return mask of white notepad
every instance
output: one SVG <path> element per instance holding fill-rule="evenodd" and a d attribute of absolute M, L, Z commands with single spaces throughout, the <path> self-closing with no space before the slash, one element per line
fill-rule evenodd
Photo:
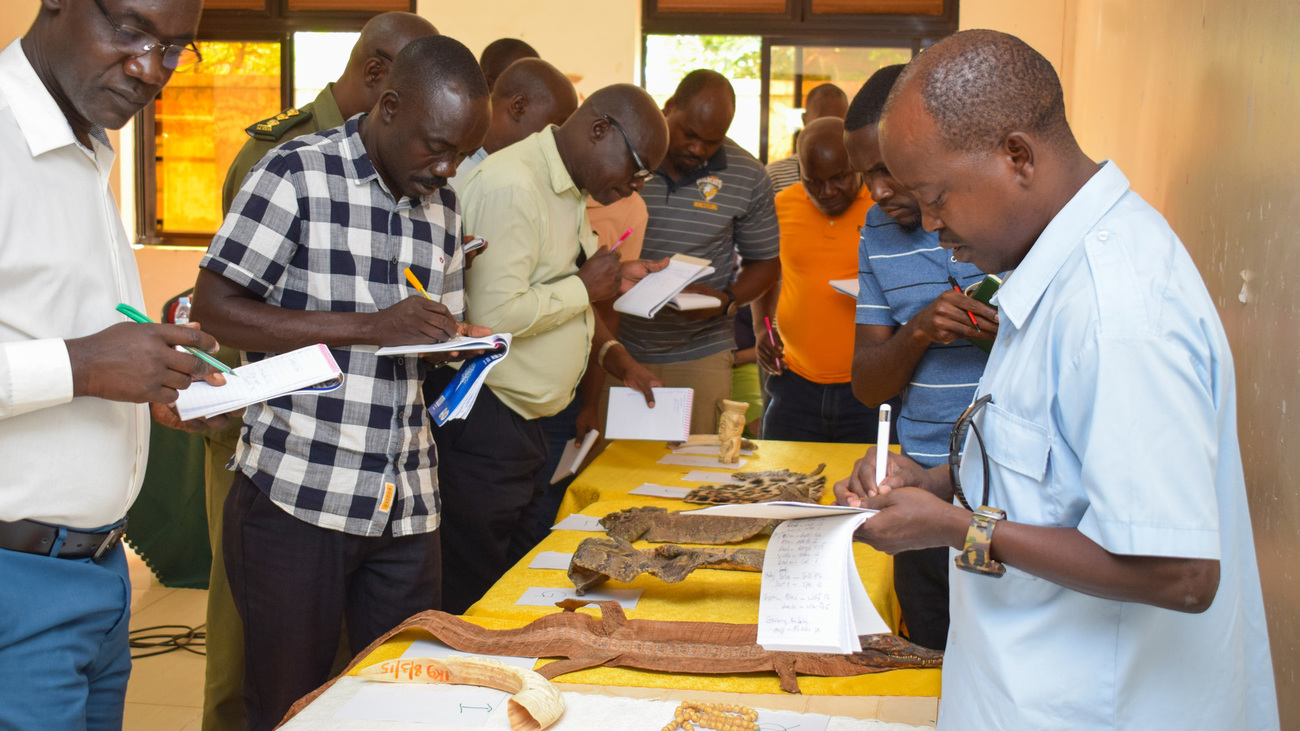
<path fill-rule="evenodd" d="M 680 254 L 672 257 L 667 267 L 659 272 L 650 273 L 614 302 L 613 309 L 621 313 L 649 319 L 654 317 L 658 311 L 690 284 L 714 273 L 714 269 L 707 260 Z"/>
<path fill-rule="evenodd" d="M 566 442 L 563 452 L 553 474 L 550 479 L 550 484 L 555 484 L 569 476 L 575 474 L 586 458 L 599 436 L 599 431 L 593 429 L 587 432 L 580 444 L 576 439 L 571 439 Z"/>
<path fill-rule="evenodd" d="M 439 343 L 418 344 L 380 347 L 376 352 L 378 356 L 391 356 L 443 352 L 492 350 L 502 348 L 508 351 L 512 338 L 511 333 L 497 333 L 482 338 L 459 337 Z"/>
<path fill-rule="evenodd" d="M 765 650 L 776 651 L 847 653 L 861 651 L 860 635 L 888 633 L 889 629 L 868 596 L 854 562 L 852 546 L 853 531 L 877 511 L 833 505 L 821 505 L 787 502 L 715 506 L 685 513 L 784 520 L 775 528 L 766 548 L 761 585 L 757 641 Z"/>
<path fill-rule="evenodd" d="M 233 369 L 236 376 L 226 378 L 226 385 L 218 387 L 201 381 L 193 383 L 179 394 L 176 406 L 182 421 L 222 414 L 302 390 L 327 391 L 337 388 L 341 383 L 342 372 L 327 347 L 319 343 Z"/>
<path fill-rule="evenodd" d="M 651 440 L 662 441 L 683 441 L 689 437 L 693 395 L 693 388 L 653 388 L 655 408 L 648 407 L 642 392 L 626 387 L 611 387 L 608 402 L 608 412 L 605 433 L 607 439 Z"/>
<path fill-rule="evenodd" d="M 855 278 L 850 279 L 830 280 L 828 284 L 836 291 L 854 298 L 858 297 L 860 286 L 859 280 Z"/>

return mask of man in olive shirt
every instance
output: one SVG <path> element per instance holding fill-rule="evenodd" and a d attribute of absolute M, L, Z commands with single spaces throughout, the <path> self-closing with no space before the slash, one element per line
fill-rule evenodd
<path fill-rule="evenodd" d="M 534 479 L 547 460 L 548 446 L 540 419 L 560 412 L 572 400 L 587 364 L 594 334 L 598 349 L 612 338 L 591 311 L 591 302 L 617 297 L 625 275 L 617 254 L 601 248 L 585 217 L 587 196 L 609 204 L 641 189 L 643 178 L 664 158 L 669 134 L 651 96 L 637 86 L 622 83 L 595 91 L 561 127 L 550 127 L 486 158 L 461 189 L 466 233 L 486 237 L 493 245 L 466 275 L 466 320 L 514 335 L 510 355 L 490 371 L 468 417 L 433 429 L 438 448 L 439 491 L 442 503 L 443 611 L 460 615 L 531 547 L 531 526 L 543 488 Z M 450 372 L 436 373 L 428 378 L 439 389 L 452 379 Z M 610 357 L 605 364 L 615 368 L 622 362 Z"/>
<path fill-rule="evenodd" d="M 339 127 L 349 118 L 373 108 L 385 86 L 393 59 L 410 41 L 439 33 L 430 22 L 413 13 L 391 12 L 376 16 L 364 26 L 340 79 L 326 86 L 313 102 L 296 109 L 289 109 L 246 128 L 250 136 L 232 163 L 222 189 L 222 211 L 224 217 L 248 172 L 272 149 L 299 136 Z M 239 438 L 242 421 L 236 420 L 229 428 L 205 434 L 205 470 L 209 535 L 213 558 L 210 573 L 207 607 L 207 638 L 203 728 L 209 731 L 246 728 L 242 690 L 244 671 L 243 626 L 232 599 L 222 555 L 223 508 L 235 474 L 227 469 Z M 238 352 L 224 348 L 218 356 L 229 365 L 239 365 Z"/>

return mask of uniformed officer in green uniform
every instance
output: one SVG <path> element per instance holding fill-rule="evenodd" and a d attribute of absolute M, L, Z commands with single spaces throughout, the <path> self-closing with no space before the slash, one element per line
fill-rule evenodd
<path fill-rule="evenodd" d="M 321 91 L 314 101 L 296 109 L 290 108 L 246 128 L 250 136 L 230 166 L 222 190 L 223 216 L 227 213 L 247 173 L 273 148 L 299 136 L 342 126 L 347 119 L 373 108 L 382 92 L 393 58 L 411 41 L 439 33 L 430 22 L 413 13 L 391 12 L 375 16 L 364 26 L 341 77 Z M 236 421 L 231 427 L 205 435 L 208 527 L 213 558 L 209 584 L 207 611 L 206 669 L 203 723 L 204 731 L 238 730 L 247 728 L 242 692 L 244 672 L 244 646 L 242 625 L 231 595 L 222 555 L 223 508 L 235 474 L 225 468 L 233 457 L 242 422 Z M 230 365 L 238 365 L 238 352 L 223 348 L 219 357 Z"/>

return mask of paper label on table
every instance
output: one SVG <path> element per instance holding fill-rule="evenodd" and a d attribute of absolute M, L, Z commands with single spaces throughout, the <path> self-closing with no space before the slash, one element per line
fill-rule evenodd
<path fill-rule="evenodd" d="M 718 505 L 684 512 L 727 516 L 731 517 L 788 520 L 860 514 L 866 516 L 874 515 L 877 511 L 870 509 L 836 505 L 826 505 L 786 501 L 772 501 L 759 503 Z"/>
<path fill-rule="evenodd" d="M 507 704 L 509 694 L 503 691 L 475 686 L 431 684 L 406 684 L 373 682 L 366 684 L 335 714 L 335 718 L 370 721 L 419 723 L 471 727 L 483 727 L 497 710 Z"/>
<path fill-rule="evenodd" d="M 849 653 L 861 650 L 859 635 L 889 632 L 889 628 L 867 598 L 853 560 L 852 537 L 854 530 L 870 516 L 865 511 L 836 516 L 784 521 L 774 530 L 767 546 L 761 583 L 757 643 L 769 651 L 788 651 Z M 851 588 L 856 581 L 861 592 Z"/>
<path fill-rule="evenodd" d="M 589 601 L 617 601 L 624 610 L 631 610 L 636 607 L 643 590 L 624 590 L 606 589 L 588 590 L 580 597 L 575 588 L 529 587 L 514 604 L 521 606 L 537 606 L 554 607 L 555 603 L 567 599 L 573 599 Z"/>
<path fill-rule="evenodd" d="M 716 468 L 732 470 L 741 470 L 748 460 L 740 459 L 734 465 L 722 463 L 718 457 L 714 456 L 668 454 L 658 459 L 658 464 L 697 467 Z"/>
<path fill-rule="evenodd" d="M 757 724 L 759 731 L 826 731 L 830 720 L 830 716 L 819 714 L 807 714 L 789 711 L 773 711 L 761 709 L 756 709 L 758 713 Z"/>
<path fill-rule="evenodd" d="M 571 563 L 573 554 L 553 551 L 542 551 L 537 554 L 530 563 L 528 568 L 532 569 L 547 570 L 567 570 Z"/>
<path fill-rule="evenodd" d="M 605 532 L 605 528 L 599 524 L 600 517 L 578 514 L 571 514 L 553 526 L 551 530 L 568 530 L 594 532 Z"/>
<path fill-rule="evenodd" d="M 671 449 L 672 454 L 681 455 L 706 455 L 719 456 L 721 447 L 717 445 L 695 445 L 693 446 L 681 446 Z M 753 456 L 754 452 L 752 449 L 742 448 L 739 453 L 742 456 Z"/>
<path fill-rule="evenodd" d="M 646 483 L 628 492 L 631 495 L 637 495 L 668 498 L 673 499 L 681 499 L 691 492 L 691 488 L 677 487 Z"/>
<path fill-rule="evenodd" d="M 680 479 L 689 482 L 701 482 L 717 484 L 738 484 L 741 482 L 729 473 L 701 470 L 692 470 Z"/>
<path fill-rule="evenodd" d="M 408 649 L 402 653 L 401 658 L 429 658 L 442 659 L 453 656 L 486 657 L 498 660 L 507 665 L 532 670 L 538 658 L 478 654 L 459 651 L 439 641 L 426 639 L 418 639 L 413 641 Z"/>

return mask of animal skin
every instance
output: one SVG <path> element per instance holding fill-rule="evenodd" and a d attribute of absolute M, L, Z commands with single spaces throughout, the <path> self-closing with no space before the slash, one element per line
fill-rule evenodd
<path fill-rule="evenodd" d="M 600 523 L 610 537 L 630 541 L 643 540 L 654 543 L 679 543 L 716 545 L 741 542 L 755 537 L 770 535 L 778 521 L 724 516 L 689 514 L 670 512 L 661 507 L 642 506 L 609 513 L 600 519 Z"/>
<path fill-rule="evenodd" d="M 583 540 L 576 549 L 567 572 L 579 595 L 611 578 L 623 582 L 630 582 L 643 573 L 648 573 L 668 583 L 678 583 L 698 568 L 706 568 L 762 572 L 764 551 L 760 549 L 719 549 L 695 548 L 673 545 L 662 545 L 650 550 L 638 550 L 631 543 L 617 538 L 589 538 Z"/>
<path fill-rule="evenodd" d="M 817 503 L 821 499 L 826 479 L 821 473 L 826 466 L 823 462 L 810 474 L 794 472 L 785 469 L 754 472 L 736 472 L 733 476 L 739 484 L 707 485 L 692 490 L 683 500 L 689 503 L 729 504 L 786 501 Z"/>
<path fill-rule="evenodd" d="M 460 652 L 520 657 L 565 658 L 536 669 L 547 679 L 601 665 L 635 668 L 649 671 L 724 674 L 775 671 L 785 692 L 799 693 L 797 674 L 831 677 L 848 677 L 897 669 L 942 667 L 942 653 L 921 647 L 892 634 L 867 635 L 860 637 L 864 651 L 847 655 L 767 651 L 756 643 L 757 625 L 628 619 L 617 602 L 592 602 L 570 599 L 558 603 L 565 611 L 544 616 L 521 628 L 497 630 L 483 628 L 440 611 L 426 611 L 411 617 L 364 649 L 339 677 L 349 672 L 383 643 L 404 629 L 420 629 Z M 331 686 L 337 677 L 295 703 L 284 720 L 288 720 Z M 590 603 L 600 607 L 601 619 L 574 610 Z"/>

